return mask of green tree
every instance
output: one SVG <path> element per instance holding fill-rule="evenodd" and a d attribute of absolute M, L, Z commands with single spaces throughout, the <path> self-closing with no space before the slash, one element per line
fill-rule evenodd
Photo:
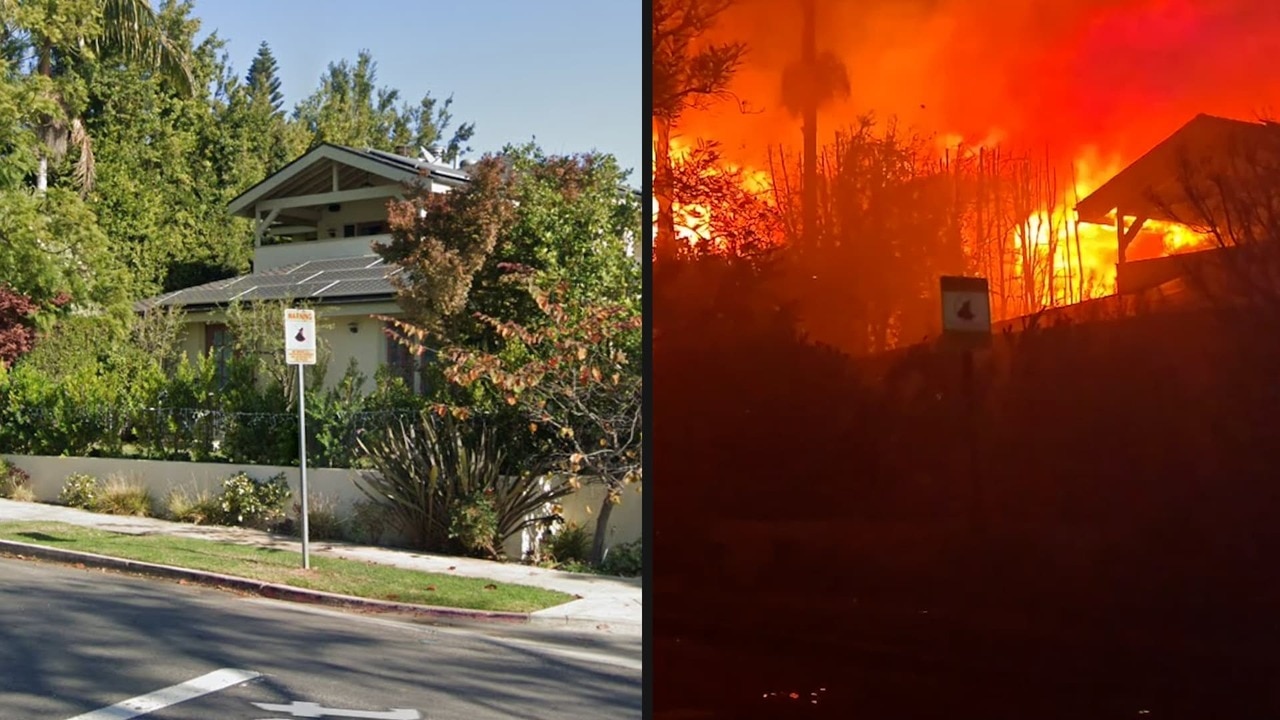
<path fill-rule="evenodd" d="M 310 136 L 301 123 L 291 121 L 283 112 L 278 111 L 271 88 L 277 86 L 274 57 L 264 61 L 261 49 L 259 55 L 254 61 L 257 71 L 252 69 L 243 81 L 231 70 L 225 52 L 218 60 L 219 76 L 214 82 L 215 90 L 211 99 L 213 122 L 206 135 L 208 168 L 217 187 L 226 189 L 224 197 L 228 200 L 276 171 L 306 151 Z M 248 237 L 247 224 L 243 236 Z"/>
<path fill-rule="evenodd" d="M 267 42 L 263 40 L 246 76 L 245 83 L 250 99 L 257 103 L 264 103 L 270 107 L 273 115 L 282 114 L 284 96 L 280 89 L 281 82 L 277 75 L 277 62 Z"/>
<path fill-rule="evenodd" d="M 244 187 L 233 182 L 257 182 L 263 175 L 248 180 L 245 176 L 262 169 L 259 157 L 250 169 L 238 170 L 227 166 L 250 159 L 235 135 L 251 132 L 244 124 L 227 128 L 222 103 L 209 91 L 227 71 L 218 54 L 223 43 L 215 34 L 194 47 L 199 21 L 193 17 L 191 3 L 165 3 L 158 16 L 167 37 L 181 46 L 188 59 L 196 90 L 187 96 L 172 92 L 163 78 L 129 62 L 92 67 L 84 122 L 97 140 L 98 181 L 91 198 L 116 256 L 129 268 L 129 293 L 137 299 L 247 271 L 252 247 L 248 222 L 226 215 L 226 202 Z"/>
<path fill-rule="evenodd" d="M 52 187 L 44 196 L 23 188 L 0 191 L 0 275 L 17 291 L 31 298 L 48 312 L 63 307 L 89 312 L 105 312 L 122 322 L 128 315 L 126 281 L 91 208 L 72 190 Z"/>
<path fill-rule="evenodd" d="M 399 90 L 387 87 L 377 87 L 376 63 L 368 50 L 359 53 L 354 64 L 344 60 L 329 65 L 316 91 L 299 103 L 293 115 L 307 130 L 312 146 L 325 142 L 361 148 L 370 148 L 392 151 L 401 146 L 436 147 L 443 162 L 454 162 L 471 149 L 466 144 L 474 134 L 474 123 L 459 124 L 445 140 L 452 119 L 452 97 L 439 101 L 428 93 L 415 105 L 402 103 Z"/>
<path fill-rule="evenodd" d="M 193 87 L 187 57 L 165 32 L 159 16 L 147 0 L 61 0 L 55 3 L 32 0 L 0 0 L 0 17 L 4 24 L 4 36 L 16 47 L 25 47 L 33 58 L 26 71 L 40 78 L 37 91 L 54 106 L 37 115 L 35 129 L 39 142 L 36 186 L 39 193 L 47 190 L 50 159 L 57 163 L 73 146 L 79 151 L 74 177 L 81 188 L 88 190 L 94 182 L 94 157 L 91 137 L 82 120 L 88 90 L 83 72 L 86 64 L 121 62 L 142 66 L 162 77 L 178 92 L 189 93 Z"/>
<path fill-rule="evenodd" d="M 15 71 L 15 61 L 0 58 L 0 190 L 8 190 L 20 187 L 27 176 L 34 173 L 37 167 L 36 138 L 33 130 L 35 117 L 39 114 L 54 111 L 54 105 L 38 92 L 35 84 Z"/>

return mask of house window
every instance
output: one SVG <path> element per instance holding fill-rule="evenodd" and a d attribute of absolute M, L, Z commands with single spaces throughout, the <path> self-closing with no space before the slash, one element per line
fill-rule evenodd
<path fill-rule="evenodd" d="M 346 238 L 379 235 L 386 233 L 386 224 L 382 221 L 372 221 L 352 224 L 347 224 L 343 226 L 343 237 Z"/>
<path fill-rule="evenodd" d="M 386 336 L 386 349 L 387 365 L 395 375 L 403 380 L 406 386 L 418 394 L 425 394 L 428 388 L 426 376 L 426 364 L 421 357 L 417 357 L 413 353 L 394 337 Z"/>
<path fill-rule="evenodd" d="M 217 323 L 210 323 L 205 326 L 205 352 L 212 356 L 215 362 L 217 383 L 220 387 L 226 384 L 229 379 L 229 365 L 233 352 L 231 333 L 225 324 Z"/>

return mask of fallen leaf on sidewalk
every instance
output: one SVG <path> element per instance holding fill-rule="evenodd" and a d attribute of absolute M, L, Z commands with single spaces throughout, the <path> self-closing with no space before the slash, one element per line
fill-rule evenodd
<path fill-rule="evenodd" d="M 456 566 L 451 566 L 447 569 L 451 571 L 456 570 Z"/>

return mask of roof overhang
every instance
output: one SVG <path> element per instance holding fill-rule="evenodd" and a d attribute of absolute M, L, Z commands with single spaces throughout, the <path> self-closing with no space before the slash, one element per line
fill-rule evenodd
<path fill-rule="evenodd" d="M 325 143 L 314 148 L 234 198 L 228 205 L 228 211 L 235 216 L 252 218 L 258 210 L 280 210 L 362 199 L 392 196 L 395 192 L 418 183 L 440 184 L 449 187 L 461 186 L 467 182 L 466 172 L 376 150 L 361 150 Z"/>
<path fill-rule="evenodd" d="M 1242 154 L 1280 140 L 1280 130 L 1274 125 L 1236 120 L 1200 114 L 1079 202 L 1076 207 L 1080 223 L 1113 224 L 1116 215 L 1185 224 L 1187 219 L 1195 216 L 1187 190 L 1197 183 L 1231 171 L 1232 163 L 1240 160 Z"/>

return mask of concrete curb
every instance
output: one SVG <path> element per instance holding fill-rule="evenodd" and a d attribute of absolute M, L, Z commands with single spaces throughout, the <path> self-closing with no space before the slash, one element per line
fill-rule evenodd
<path fill-rule="evenodd" d="M 115 570 L 174 580 L 184 580 L 202 585 L 235 590 L 268 598 L 370 612 L 405 615 L 420 619 L 430 619 L 446 624 L 498 623 L 513 624 L 529 624 L 534 621 L 525 613 L 473 610 L 412 604 L 362 598 L 221 574 L 38 545 L 0 539 L 0 555 L 5 555 Z M 569 624 L 563 619 L 557 619 L 556 625 Z M 550 624 L 542 621 L 538 625 Z"/>

